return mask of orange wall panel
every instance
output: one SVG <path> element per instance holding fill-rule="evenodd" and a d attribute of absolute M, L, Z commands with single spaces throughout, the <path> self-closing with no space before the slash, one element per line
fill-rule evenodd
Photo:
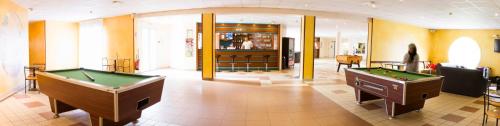
<path fill-rule="evenodd" d="M 35 22 L 30 22 L 29 25 L 29 63 L 30 65 L 35 64 L 46 64 L 46 28 L 45 21 L 37 21 Z"/>
<path fill-rule="evenodd" d="M 116 58 L 117 56 L 120 58 L 127 58 L 132 60 L 131 62 L 132 72 L 134 68 L 133 62 L 134 60 L 134 19 L 133 15 L 123 15 L 125 16 L 120 16 L 114 17 L 104 18 L 103 22 L 105 29 L 107 33 L 108 41 L 108 57 L 112 58 Z"/>

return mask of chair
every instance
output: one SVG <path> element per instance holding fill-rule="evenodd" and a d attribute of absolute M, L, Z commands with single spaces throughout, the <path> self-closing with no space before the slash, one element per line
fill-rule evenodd
<path fill-rule="evenodd" d="M 31 66 L 38 68 L 38 71 L 45 71 L 46 67 L 46 65 L 44 64 L 34 64 Z"/>
<path fill-rule="evenodd" d="M 221 72 L 219 66 L 219 62 L 220 64 L 219 60 L 221 56 L 222 55 L 217 54 L 219 55 L 216 55 L 216 72 Z"/>
<path fill-rule="evenodd" d="M 423 69 L 419 71 L 422 73 L 432 74 L 432 69 L 430 67 L 431 62 L 429 61 L 421 61 L 423 66 Z"/>
<path fill-rule="evenodd" d="M 251 55 L 246 55 L 245 58 L 247 58 L 246 67 L 246 72 L 251 72 L 249 68 L 249 66 L 251 63 L 250 62 L 250 58 L 253 56 Z"/>
<path fill-rule="evenodd" d="M 102 61 L 102 70 L 109 71 L 111 70 L 109 69 L 111 69 L 113 65 L 111 64 L 109 64 L 109 59 L 107 57 L 103 57 L 101 63 Z"/>
<path fill-rule="evenodd" d="M 491 97 L 489 88 L 491 84 L 491 82 L 488 82 L 487 87 L 486 85 L 486 90 L 485 90 L 483 98 L 484 102 L 483 107 L 483 119 L 482 126 L 487 125 L 488 119 L 490 117 L 495 118 L 496 120 L 496 126 L 498 126 L 498 121 L 500 118 L 500 111 L 499 106 L 500 108 L 500 102 L 495 101 L 490 99 Z M 490 109 L 490 106 L 492 106 L 495 108 Z M 497 88 L 499 87 L 498 85 Z M 497 91 L 499 91 L 498 89 Z"/>
<path fill-rule="evenodd" d="M 24 89 L 26 95 L 27 91 L 27 87 L 30 88 L 31 88 L 31 84 L 36 84 L 37 77 L 36 76 L 35 71 L 38 69 L 35 67 L 29 67 L 25 66 L 24 69 L 24 75 L 25 79 L 24 84 L 25 82 L 24 86 L 25 86 Z M 27 84 L 26 82 L 27 80 L 28 82 Z M 34 88 L 36 88 L 35 86 Z"/>
<path fill-rule="evenodd" d="M 130 59 L 117 59 L 117 70 L 114 71 L 120 71 L 118 72 L 122 71 L 120 72 L 125 72 L 126 69 L 127 72 L 131 72 L 130 67 L 131 69 L 130 64 Z"/>
<path fill-rule="evenodd" d="M 234 55 L 229 56 L 232 58 L 231 65 L 232 65 L 231 70 L 232 68 L 231 72 L 236 72 L 234 68 L 235 62 L 235 58 L 238 56 Z"/>
<path fill-rule="evenodd" d="M 265 65 L 265 72 L 270 72 L 268 70 L 268 66 L 270 55 L 264 55 L 265 63 L 264 61 Z"/>

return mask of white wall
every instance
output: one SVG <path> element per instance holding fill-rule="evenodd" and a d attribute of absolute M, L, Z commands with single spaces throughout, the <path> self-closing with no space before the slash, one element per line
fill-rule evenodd
<path fill-rule="evenodd" d="M 163 17 L 155 18 L 141 19 L 137 20 L 138 22 L 138 37 L 137 41 L 139 50 L 144 53 L 149 50 L 149 54 L 147 56 L 142 54 L 142 58 L 140 57 L 142 64 L 142 59 L 146 60 L 144 65 L 150 65 L 144 70 L 151 70 L 163 68 L 169 68 L 189 70 L 195 70 L 196 61 L 195 52 L 196 54 L 195 45 L 193 45 L 193 51 L 190 58 L 186 56 L 186 48 L 185 43 L 187 35 L 186 34 L 188 29 L 191 29 L 193 37 L 194 38 L 196 34 L 196 20 L 183 20 L 186 19 L 191 19 L 193 18 L 188 16 L 182 17 L 184 16 L 174 17 L 176 16 L 168 18 Z M 148 46 L 148 50 L 144 50 L 144 46 Z M 177 21 L 169 20 L 170 19 L 178 19 Z M 144 33 L 149 32 L 151 33 Z"/>
<path fill-rule="evenodd" d="M 47 21 L 46 24 L 46 69 L 50 70 L 53 69 L 57 69 L 78 68 L 78 24 L 76 23 L 67 22 Z"/>
<path fill-rule="evenodd" d="M 322 58 L 333 58 L 334 56 L 334 45 L 332 44 L 335 44 L 336 38 L 332 37 L 320 37 L 320 52 L 319 57 Z"/>
<path fill-rule="evenodd" d="M 294 48 L 295 52 L 300 52 L 301 50 L 301 29 L 300 25 L 290 25 L 286 26 L 282 26 L 284 27 L 283 30 L 283 35 L 281 36 L 286 37 L 294 38 L 295 39 Z"/>

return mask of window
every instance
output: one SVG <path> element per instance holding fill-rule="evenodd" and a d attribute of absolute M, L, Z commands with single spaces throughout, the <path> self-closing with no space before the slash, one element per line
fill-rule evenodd
<path fill-rule="evenodd" d="M 475 69 L 479 64 L 481 55 L 480 52 L 480 48 L 476 41 L 468 37 L 461 37 L 457 39 L 451 44 L 448 54 L 448 59 L 449 63 L 466 67 L 467 68 Z"/>

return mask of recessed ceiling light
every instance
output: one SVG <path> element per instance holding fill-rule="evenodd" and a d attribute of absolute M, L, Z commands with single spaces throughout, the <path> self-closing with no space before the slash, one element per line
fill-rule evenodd
<path fill-rule="evenodd" d="M 377 8 L 376 2 L 374 1 L 366 1 L 368 2 L 363 2 L 362 5 L 364 6 L 368 6 L 372 8 Z"/>
<path fill-rule="evenodd" d="M 498 11 L 497 13 L 494 14 L 495 17 L 498 17 L 499 15 Z"/>
<path fill-rule="evenodd" d="M 114 0 L 111 2 L 114 4 L 118 4 L 122 3 L 122 1 Z"/>
<path fill-rule="evenodd" d="M 303 5 L 306 7 L 307 7 L 310 5 L 308 4 Z"/>
<path fill-rule="evenodd" d="M 404 2 L 404 0 L 399 0 L 400 2 Z"/>

